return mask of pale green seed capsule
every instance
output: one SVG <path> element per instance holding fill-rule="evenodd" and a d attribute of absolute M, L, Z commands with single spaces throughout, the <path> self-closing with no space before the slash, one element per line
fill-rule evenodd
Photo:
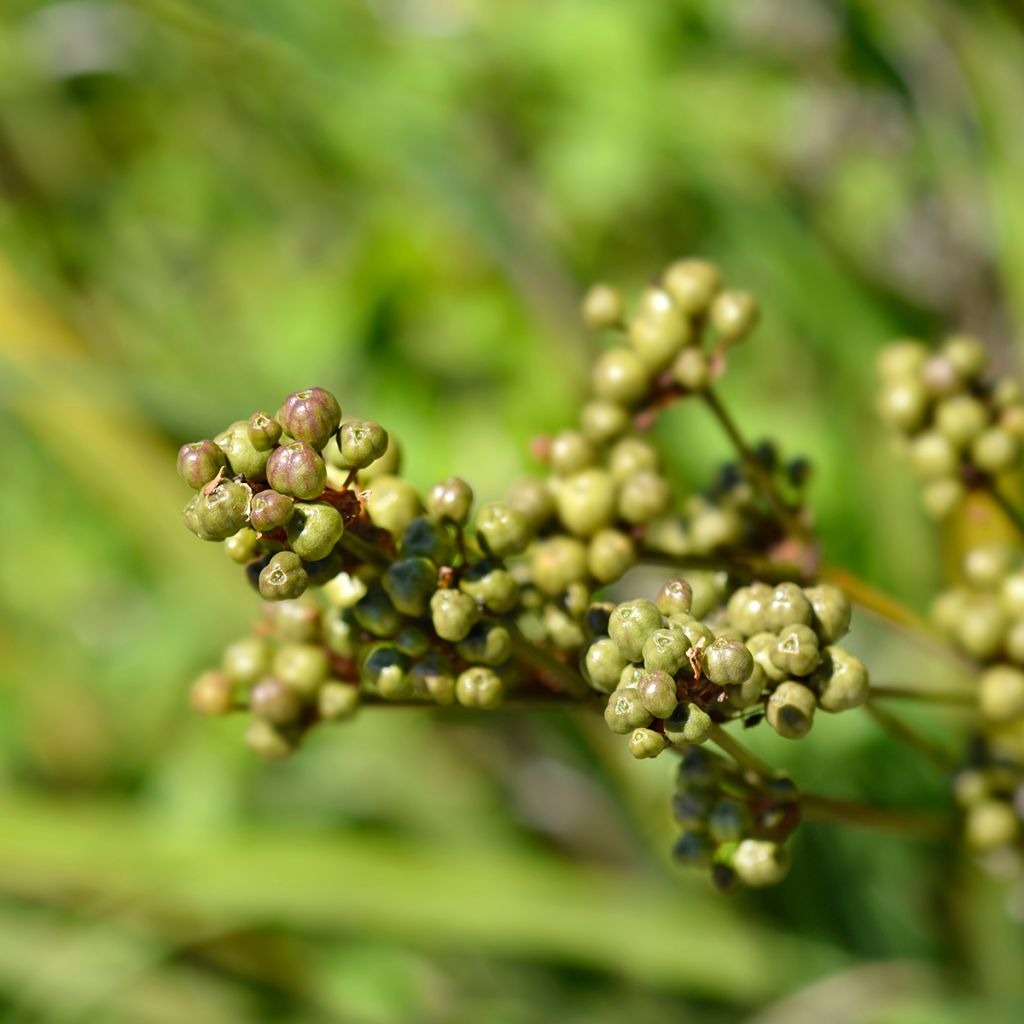
<path fill-rule="evenodd" d="M 884 422 L 893 427 L 906 432 L 913 432 L 923 424 L 928 408 L 928 399 L 923 385 L 917 380 L 908 378 L 891 380 L 884 384 L 878 402 L 878 412 Z"/>
<path fill-rule="evenodd" d="M 492 555 L 501 558 L 521 552 L 529 542 L 532 533 L 526 515 L 509 505 L 501 502 L 494 502 L 482 507 L 477 513 L 475 525 L 478 539 Z"/>
<path fill-rule="evenodd" d="M 774 591 L 769 585 L 760 582 L 756 582 L 748 586 L 740 587 L 730 598 L 726 607 L 726 614 L 729 624 L 748 637 L 768 629 L 768 615 L 767 610 L 773 599 Z"/>
<path fill-rule="evenodd" d="M 544 593 L 553 597 L 561 595 L 571 583 L 585 579 L 588 573 L 587 548 L 579 539 L 563 535 L 556 535 L 535 543 L 530 550 L 530 574 L 532 582 Z"/>
<path fill-rule="evenodd" d="M 937 431 L 931 430 L 922 433 L 913 439 L 910 445 L 909 453 L 911 465 L 917 475 L 926 480 L 953 476 L 959 471 L 960 457 L 957 449 L 945 436 Z"/>
<path fill-rule="evenodd" d="M 703 659 L 703 673 L 711 682 L 721 686 L 742 684 L 754 670 L 754 659 L 748 648 L 739 640 L 724 636 L 717 639 L 706 648 Z"/>
<path fill-rule="evenodd" d="M 695 704 L 679 703 L 665 722 L 665 737 L 675 745 L 703 743 L 709 735 L 713 724 L 709 715 Z"/>
<path fill-rule="evenodd" d="M 608 469 L 615 484 L 621 484 L 637 474 L 646 471 L 657 472 L 660 460 L 656 449 L 648 442 L 636 437 L 627 437 L 622 439 L 613 446 L 608 456 Z"/>
<path fill-rule="evenodd" d="M 681 627 L 654 630 L 647 638 L 642 647 L 644 666 L 650 672 L 660 671 L 672 676 L 681 671 L 688 663 L 687 653 L 691 642 Z"/>
<path fill-rule="evenodd" d="M 388 438 L 387 447 L 383 455 L 364 469 L 359 470 L 357 479 L 360 485 L 365 487 L 385 476 L 393 476 L 397 474 L 400 468 L 402 460 L 401 448 L 393 435 L 389 434 Z"/>
<path fill-rule="evenodd" d="M 607 284 L 596 283 L 586 293 L 581 304 L 581 311 L 584 324 L 594 330 L 607 330 L 621 325 L 625 307 L 621 293 L 615 288 Z"/>
<path fill-rule="evenodd" d="M 839 647 L 831 646 L 824 649 L 821 662 L 811 681 L 817 690 L 819 707 L 826 712 L 836 713 L 864 705 L 870 694 L 868 671 L 860 660 Z"/>
<path fill-rule="evenodd" d="M 704 618 L 714 609 L 724 602 L 728 580 L 728 573 L 720 572 L 695 571 L 689 574 L 688 578 L 692 591 L 692 601 L 691 614 L 698 619 Z"/>
<path fill-rule="evenodd" d="M 357 686 L 335 681 L 324 683 L 317 695 L 317 709 L 318 717 L 324 721 L 342 721 L 351 718 L 358 709 L 360 702 L 360 694 Z"/>
<path fill-rule="evenodd" d="M 388 446 L 388 433 L 377 423 L 372 421 L 349 420 L 340 427 L 340 449 L 342 457 L 349 468 L 362 469 L 369 467 L 384 455 Z"/>
<path fill-rule="evenodd" d="M 1021 824 L 1011 805 L 1003 801 L 990 798 L 970 808 L 965 821 L 965 837 L 971 847 L 980 851 L 996 850 L 1014 844 L 1020 835 Z"/>
<path fill-rule="evenodd" d="M 626 348 L 613 348 L 602 353 L 595 362 L 592 373 L 592 389 L 597 398 L 632 408 L 644 398 L 650 387 L 649 373 L 643 362 L 635 352 Z"/>
<path fill-rule="evenodd" d="M 964 603 L 957 626 L 955 634 L 958 645 L 967 653 L 981 661 L 988 661 L 995 657 L 1001 649 L 1008 624 L 1007 618 L 997 597 L 987 594 L 976 594 Z"/>
<path fill-rule="evenodd" d="M 446 480 L 436 484 L 428 491 L 426 499 L 426 509 L 429 516 L 436 521 L 448 521 L 462 526 L 468 519 L 473 499 L 473 491 L 469 484 L 459 477 L 451 477 Z"/>
<path fill-rule="evenodd" d="M 814 692 L 802 684 L 792 681 L 785 681 L 778 686 L 770 696 L 766 706 L 766 717 L 770 726 L 782 737 L 792 739 L 799 739 L 811 730 L 816 703 Z"/>
<path fill-rule="evenodd" d="M 675 710 L 678 702 L 676 683 L 669 672 L 654 669 L 641 679 L 636 691 L 642 704 L 656 719 L 667 719 Z"/>
<path fill-rule="evenodd" d="M 609 474 L 602 469 L 590 468 L 565 479 L 558 491 L 557 504 L 559 516 L 564 526 L 572 533 L 581 537 L 589 537 L 611 524 L 615 513 L 615 487 Z"/>
<path fill-rule="evenodd" d="M 547 523 L 555 513 L 555 503 L 554 498 L 546 484 L 539 480 L 531 478 L 522 478 L 510 487 L 507 497 L 507 504 L 522 514 L 525 518 L 530 531 L 535 532 Z"/>
<path fill-rule="evenodd" d="M 587 566 L 591 575 L 601 583 L 611 583 L 622 577 L 636 562 L 637 558 L 635 546 L 631 538 L 621 531 L 606 529 L 598 532 L 591 538 L 587 551 Z"/>
<path fill-rule="evenodd" d="M 966 552 L 963 564 L 965 578 L 970 585 L 980 590 L 997 590 L 1003 579 L 1009 575 L 1019 558 L 1017 551 L 1011 545 L 1000 542 L 977 544 Z"/>
<path fill-rule="evenodd" d="M 288 756 L 295 750 L 296 744 L 291 735 L 272 723 L 259 718 L 254 718 L 247 727 L 245 735 L 245 741 L 248 748 L 261 757 L 268 760 L 279 760 Z"/>
<path fill-rule="evenodd" d="M 594 464 L 598 455 L 595 446 L 582 432 L 575 430 L 563 430 L 551 439 L 548 455 L 548 463 L 553 473 L 558 476 L 568 476 Z"/>
<path fill-rule="evenodd" d="M 1011 433 L 996 425 L 985 430 L 975 438 L 971 446 L 971 460 L 980 469 L 987 473 L 1000 473 L 1012 467 L 1017 461 L 1019 454 L 1019 445 L 1017 440 Z"/>
<path fill-rule="evenodd" d="M 838 587 L 827 583 L 804 589 L 803 593 L 811 605 L 813 616 L 811 625 L 822 642 L 826 644 L 834 643 L 849 631 L 852 614 L 852 606 L 846 593 Z"/>
<path fill-rule="evenodd" d="M 603 693 L 610 693 L 615 690 L 628 663 L 619 650 L 616 644 L 608 637 L 600 637 L 591 644 L 586 653 L 584 662 L 585 678 L 596 691 Z"/>
<path fill-rule="evenodd" d="M 988 424 L 988 411 L 982 402 L 970 395 L 955 395 L 940 402 L 936 409 L 935 417 L 937 429 L 956 447 L 961 448 L 971 444 L 982 432 Z"/>
<path fill-rule="evenodd" d="M 473 708 L 492 709 L 500 705 L 504 695 L 504 685 L 500 677 L 492 669 L 481 666 L 474 666 L 459 674 L 456 683 L 455 692 L 457 701 L 464 706 Z"/>
<path fill-rule="evenodd" d="M 395 536 L 400 536 L 421 512 L 419 495 L 411 484 L 395 476 L 385 474 L 375 478 L 367 487 L 366 511 L 374 525 L 389 532 Z"/>
<path fill-rule="evenodd" d="M 968 335 L 958 334 L 947 339 L 942 349 L 942 354 L 955 368 L 961 378 L 967 382 L 978 378 L 984 370 L 987 362 L 987 356 L 984 346 L 976 339 Z"/>
<path fill-rule="evenodd" d="M 688 321 L 665 296 L 668 302 L 667 308 L 657 313 L 646 311 L 634 318 L 629 327 L 629 340 L 631 347 L 648 371 L 657 372 L 669 365 L 683 346 L 691 341 L 691 329 Z"/>
<path fill-rule="evenodd" d="M 743 530 L 743 521 L 734 509 L 718 506 L 713 506 L 702 509 L 695 514 L 690 524 L 690 541 L 695 554 L 707 555 L 735 544 L 740 540 Z"/>
<path fill-rule="evenodd" d="M 667 480 L 653 471 L 641 471 L 626 479 L 622 484 L 618 499 L 618 512 L 621 518 L 635 526 L 663 516 L 667 511 L 671 502 L 672 490 Z"/>
<path fill-rule="evenodd" d="M 224 541 L 224 551 L 235 563 L 244 564 L 254 559 L 260 553 L 259 536 L 255 531 L 247 527 L 240 530 Z"/>
<path fill-rule="evenodd" d="M 663 585 L 659 593 L 656 604 L 658 609 L 666 616 L 679 614 L 686 615 L 691 613 L 693 598 L 693 592 L 691 586 L 685 579 L 677 578 L 668 581 Z"/>
<path fill-rule="evenodd" d="M 580 414 L 580 423 L 584 434 L 596 444 L 605 444 L 622 435 L 628 428 L 630 424 L 629 412 L 621 405 L 604 400 L 596 399 L 585 404 Z"/>
<path fill-rule="evenodd" d="M 666 269 L 663 279 L 664 287 L 680 310 L 691 317 L 705 314 L 720 286 L 721 280 L 720 272 L 716 266 L 708 261 L 695 259 L 686 259 L 675 262 Z"/>
<path fill-rule="evenodd" d="M 582 626 L 569 614 L 555 603 L 549 602 L 543 608 L 542 622 L 546 635 L 553 644 L 561 650 L 576 651 L 585 644 L 586 639 Z"/>
<path fill-rule="evenodd" d="M 226 458 L 233 476 L 239 476 L 251 481 L 263 481 L 267 479 L 267 466 L 272 450 L 257 450 L 250 439 L 247 420 L 238 420 L 214 439 Z"/>
<path fill-rule="evenodd" d="M 647 728 L 638 728 L 633 731 L 629 740 L 629 749 L 631 754 L 638 759 L 652 758 L 658 756 L 665 748 L 667 744 L 664 735 Z"/>
<path fill-rule="evenodd" d="M 314 561 L 326 558 L 340 539 L 344 531 L 344 525 L 340 512 L 330 504 L 318 502 L 314 503 L 297 502 L 294 506 L 294 511 L 285 528 L 288 541 L 295 553 L 305 560 Z"/>
<path fill-rule="evenodd" d="M 766 631 L 754 634 L 746 639 L 746 645 L 753 656 L 756 664 L 761 667 L 767 680 L 772 683 L 778 683 L 786 680 L 786 673 L 775 665 L 772 655 L 776 648 L 778 641 L 778 635 Z"/>
<path fill-rule="evenodd" d="M 963 391 L 965 383 L 953 363 L 941 355 L 935 355 L 927 359 L 922 367 L 919 378 L 924 387 L 927 394 L 931 399 L 943 399 L 957 394 Z"/>
<path fill-rule="evenodd" d="M 777 632 L 785 626 L 798 624 L 809 625 L 813 620 L 813 608 L 800 586 L 791 582 L 785 582 L 777 585 L 765 610 L 766 629 Z"/>
<path fill-rule="evenodd" d="M 759 663 L 755 662 L 748 678 L 739 684 L 725 686 L 728 703 L 735 709 L 743 710 L 759 702 L 768 682 L 763 669 Z"/>
<path fill-rule="evenodd" d="M 953 513 L 961 504 L 965 495 L 965 488 L 961 481 L 953 477 L 944 477 L 929 482 L 922 491 L 922 503 L 926 513 L 931 518 L 937 520 L 943 520 Z"/>
<path fill-rule="evenodd" d="M 421 696 L 428 698 L 440 705 L 451 705 L 455 700 L 456 679 L 450 662 L 443 654 L 431 653 L 417 662 L 411 671 L 410 676 L 415 692 Z"/>
<path fill-rule="evenodd" d="M 634 689 L 617 689 L 610 695 L 604 715 L 606 723 L 612 732 L 624 735 L 631 732 L 635 729 L 645 727 L 651 723 L 653 717 L 641 702 L 638 692 Z"/>
<path fill-rule="evenodd" d="M 643 648 L 649 636 L 663 625 L 663 618 L 655 605 L 643 598 L 618 605 L 609 618 L 609 635 L 627 660 L 633 662 L 640 662 L 643 658 Z"/>
<path fill-rule="evenodd" d="M 789 858 L 784 848 L 777 843 L 764 840 L 744 839 L 738 845 L 731 859 L 731 866 L 742 883 L 753 888 L 757 888 L 775 885 L 784 879 L 789 869 Z"/>
<path fill-rule="evenodd" d="M 1024 570 L 1018 570 L 1006 576 L 1000 587 L 1000 593 L 1003 610 L 1009 615 L 1015 617 L 1024 617 Z"/>
<path fill-rule="evenodd" d="M 799 676 L 807 676 L 818 666 L 820 659 L 818 637 L 810 627 L 800 624 L 786 625 L 779 631 L 776 645 L 770 656 L 776 667 L 788 675 Z"/>
<path fill-rule="evenodd" d="M 202 673 L 192 684 L 189 694 L 189 700 L 191 708 L 201 714 L 209 716 L 219 716 L 228 714 L 235 709 L 235 683 L 223 672 L 211 670 Z"/>
<path fill-rule="evenodd" d="M 317 645 L 288 643 L 281 646 L 274 657 L 272 665 L 272 674 L 301 695 L 306 696 L 313 695 L 328 675 L 328 663 L 325 649 Z"/>
<path fill-rule="evenodd" d="M 246 637 L 228 646 L 223 652 L 221 666 L 224 673 L 234 684 L 247 687 L 252 685 L 263 675 L 269 671 L 271 656 L 270 647 L 266 641 L 257 637 Z"/>
<path fill-rule="evenodd" d="M 435 631 L 441 639 L 454 643 L 462 641 L 468 634 L 479 617 L 479 610 L 476 601 L 470 596 L 459 590 L 442 589 L 435 591 L 430 600 L 431 619 Z"/>
<path fill-rule="evenodd" d="M 498 666 L 507 661 L 512 653 L 511 637 L 507 628 L 499 623 L 491 621 L 481 621 L 474 625 L 465 638 L 456 645 L 457 653 L 464 661 L 479 665 Z"/>
<path fill-rule="evenodd" d="M 918 340 L 902 340 L 886 346 L 879 354 L 876 360 L 876 371 L 883 380 L 895 380 L 913 378 L 918 376 L 928 356 L 928 348 Z"/>
<path fill-rule="evenodd" d="M 483 603 L 487 610 L 495 614 L 504 614 L 513 610 L 519 602 L 520 588 L 512 574 L 499 563 L 493 563 L 485 560 L 472 564 L 461 577 L 459 585 L 461 589 L 479 603 Z"/>
<path fill-rule="evenodd" d="M 691 392 L 698 392 L 703 390 L 711 383 L 711 372 L 709 359 L 705 351 L 697 347 L 690 347 L 682 350 L 672 363 L 671 372 L 672 379 L 684 389 Z"/>
<path fill-rule="evenodd" d="M 989 722 L 1007 722 L 1024 715 L 1024 671 L 1008 665 L 996 665 L 986 671 L 982 676 L 979 684 L 978 699 L 981 713 Z"/>
<path fill-rule="evenodd" d="M 284 601 L 300 597 L 309 585 L 309 577 L 298 555 L 288 551 L 276 553 L 260 573 L 258 586 L 261 596 L 268 601 Z"/>
<path fill-rule="evenodd" d="M 756 298 L 748 292 L 736 290 L 726 290 L 718 294 L 713 301 L 710 310 L 710 320 L 712 325 L 722 339 L 730 343 L 739 341 L 752 331 L 758 322 L 760 312 Z"/>

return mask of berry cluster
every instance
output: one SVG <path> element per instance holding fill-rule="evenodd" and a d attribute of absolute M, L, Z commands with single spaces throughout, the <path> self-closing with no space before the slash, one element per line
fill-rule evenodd
<path fill-rule="evenodd" d="M 958 335 L 949 338 L 935 354 L 919 341 L 898 341 L 884 350 L 877 363 L 882 385 L 877 406 L 882 419 L 900 434 L 913 470 L 923 482 L 923 504 L 929 515 L 943 520 L 959 507 L 967 490 L 985 485 L 1017 463 L 1024 434 L 1024 399 L 1016 382 L 1007 378 L 993 384 L 984 379 L 987 359 L 983 346 L 970 336 Z"/>
<path fill-rule="evenodd" d="M 957 775 L 953 793 L 964 812 L 966 841 L 1000 871 L 1024 874 L 1024 545 L 988 539 L 969 546 L 961 562 L 960 580 L 939 594 L 933 604 L 931 617 L 939 631 L 954 647 L 983 667 L 975 689 L 981 725 L 971 744 L 966 766 Z M 913 468 L 924 482 L 925 508 L 938 518 L 950 514 L 969 489 L 989 496 L 1024 537 L 1024 528 L 1012 505 L 1000 489 L 1008 472 L 1021 469 L 1021 440 L 1024 436 L 1024 398 L 1011 378 L 986 379 L 986 352 L 976 340 L 957 335 L 947 340 L 934 355 L 920 342 L 900 341 L 882 352 L 878 365 L 883 384 L 880 406 L 883 416 L 902 433 Z"/>

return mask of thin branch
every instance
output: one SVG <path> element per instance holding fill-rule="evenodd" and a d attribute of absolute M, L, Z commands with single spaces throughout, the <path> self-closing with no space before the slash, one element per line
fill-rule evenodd
<path fill-rule="evenodd" d="M 688 570 L 727 571 L 731 576 L 742 579 L 778 582 L 803 579 L 803 574 L 799 566 L 790 563 L 778 562 L 753 554 L 749 555 L 740 553 L 707 556 L 687 555 L 677 556 L 642 548 L 638 557 L 641 565 L 655 566 L 678 570 Z"/>
<path fill-rule="evenodd" d="M 870 701 L 895 699 L 918 701 L 937 704 L 949 704 L 960 707 L 974 707 L 977 703 L 977 692 L 965 688 L 959 689 L 950 687 L 930 688 L 915 686 L 880 684 L 872 684 L 870 688 Z"/>
<path fill-rule="evenodd" d="M 800 799 L 803 817 L 808 820 L 865 827 L 898 833 L 907 833 L 926 838 L 947 838 L 953 832 L 950 823 L 943 818 L 917 811 L 882 808 L 860 802 L 828 797 L 811 793 L 802 793 Z"/>
<path fill-rule="evenodd" d="M 711 729 L 710 739 L 721 749 L 725 752 L 742 768 L 763 780 L 769 780 L 775 777 L 776 773 L 771 767 L 761 760 L 737 740 L 720 725 L 714 724 Z"/>
<path fill-rule="evenodd" d="M 529 642 L 514 624 L 510 623 L 507 626 L 512 642 L 513 656 L 522 664 L 554 682 L 563 692 L 576 698 L 593 698 L 595 694 L 578 672 L 538 646 Z"/>
<path fill-rule="evenodd" d="M 917 732 L 897 717 L 884 710 L 870 700 L 864 707 L 868 714 L 886 731 L 899 741 L 909 746 L 943 770 L 951 770 L 957 766 L 959 759 L 945 748 Z"/>
<path fill-rule="evenodd" d="M 1024 515 L 1000 489 L 992 478 L 986 478 L 984 487 L 995 503 L 1015 529 L 1020 536 L 1024 538 Z"/>

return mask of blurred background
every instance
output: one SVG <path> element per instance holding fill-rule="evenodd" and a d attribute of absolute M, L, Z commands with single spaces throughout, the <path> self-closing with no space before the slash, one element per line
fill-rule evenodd
<path fill-rule="evenodd" d="M 335 390 L 346 411 L 376 418 L 405 441 L 405 474 L 421 486 L 457 471 L 489 499 L 530 466 L 528 438 L 572 421 L 594 344 L 579 328 L 575 306 L 589 281 L 608 278 L 635 292 L 670 259 L 696 252 L 720 260 L 729 281 L 762 297 L 763 327 L 733 359 L 722 393 L 752 438 L 770 436 L 818 465 L 812 493 L 828 557 L 923 611 L 957 543 L 925 522 L 914 487 L 873 419 L 873 356 L 889 337 L 976 330 L 1002 370 L 1016 363 L 1024 314 L 1024 20 L 1017 5 L 926 0 L 632 0 L 628 2 L 435 0 L 263 3 L 244 0 L 6 0 L 0 12 L 0 412 L 5 540 L 0 575 L 0 1019 L 13 1022 L 484 1021 L 966 1021 L 1024 1016 L 1022 904 L 945 845 L 808 823 L 792 843 L 796 870 L 777 890 L 724 898 L 670 863 L 672 762 L 635 762 L 603 726 L 558 712 L 494 716 L 379 709 L 334 732 L 324 729 L 288 764 L 261 764 L 241 745 L 241 722 L 197 720 L 185 707 L 188 682 L 253 621 L 259 602 L 218 548 L 197 543 L 178 521 L 187 494 L 174 473 L 174 450 L 313 382 Z M 947 777 L 855 714 L 825 721 L 801 744 L 750 736 L 758 751 L 821 793 L 948 813 Z M 680 408 L 657 425 L 675 478 L 696 487 L 729 449 L 700 411 Z M 948 669 L 860 614 L 851 641 L 877 677 L 911 684 Z M 897 711 L 953 751 L 962 743 L 962 719 L 901 706 Z"/>

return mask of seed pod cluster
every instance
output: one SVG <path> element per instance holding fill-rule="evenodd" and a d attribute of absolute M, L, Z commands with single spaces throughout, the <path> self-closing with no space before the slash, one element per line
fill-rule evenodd
<path fill-rule="evenodd" d="M 926 512 L 935 519 L 944 519 L 960 506 L 967 490 L 999 476 L 1019 463 L 1024 432 L 1024 398 L 1017 383 L 1008 377 L 993 381 L 986 378 L 987 354 L 979 340 L 962 334 L 949 337 L 936 352 L 915 339 L 896 342 L 884 349 L 876 362 L 881 385 L 878 400 L 879 415 L 898 434 L 912 469 L 922 482 L 922 499 Z"/>
<path fill-rule="evenodd" d="M 687 747 L 681 755 L 673 801 L 673 816 L 681 831 L 673 847 L 673 856 L 680 864 L 708 869 L 712 882 L 721 891 L 731 891 L 740 886 L 759 888 L 776 884 L 784 879 L 789 869 L 789 858 L 784 844 L 799 822 L 799 792 L 787 777 L 779 776 L 754 790 L 729 763 L 702 747 Z"/>

